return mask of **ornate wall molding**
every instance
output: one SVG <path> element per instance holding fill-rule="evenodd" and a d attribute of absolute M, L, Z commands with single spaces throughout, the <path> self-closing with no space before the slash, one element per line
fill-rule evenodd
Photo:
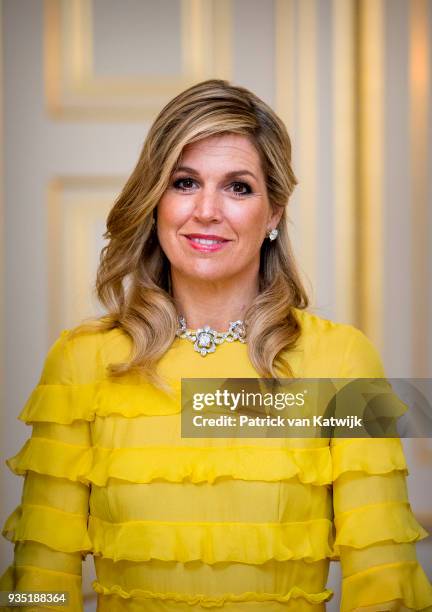
<path fill-rule="evenodd" d="M 181 8 L 181 19 L 179 25 L 181 32 L 182 74 L 169 76 L 161 75 L 144 75 L 137 78 L 123 75 L 103 76 L 95 74 L 93 66 L 92 0 L 44 0 L 44 51 L 46 108 L 52 118 L 77 120 L 130 121 L 151 119 L 166 102 L 182 90 L 198 81 L 210 78 L 231 78 L 232 64 L 232 51 L 231 28 L 232 17 L 231 0 L 179 0 Z"/>

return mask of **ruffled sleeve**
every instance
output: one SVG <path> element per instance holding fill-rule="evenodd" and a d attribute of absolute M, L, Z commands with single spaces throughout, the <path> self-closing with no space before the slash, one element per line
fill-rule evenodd
<path fill-rule="evenodd" d="M 372 612 L 384 610 L 432 610 L 432 586 L 416 556 L 415 542 L 425 538 L 429 535 L 416 519 L 409 502 L 406 479 L 408 471 L 401 440 L 397 438 L 362 438 L 352 439 L 332 438 L 331 445 L 333 472 L 333 495 L 334 521 L 336 532 L 334 559 L 340 559 L 342 574 L 342 587 L 341 612 L 350 612 L 355 610 Z M 363 333 L 354 328 L 350 328 L 351 332 L 345 355 L 342 378 L 384 378 L 385 374 L 380 358 L 375 348 Z"/>
<path fill-rule="evenodd" d="M 82 560 L 92 548 L 87 529 L 89 509 L 89 485 L 79 480 L 77 475 L 88 470 L 91 447 L 89 422 L 84 418 L 77 418 L 65 423 L 65 411 L 71 392 L 77 385 L 73 358 L 68 337 L 69 331 L 65 329 L 51 347 L 46 357 L 41 377 L 18 418 L 32 426 L 32 433 L 18 453 L 5 461 L 15 475 L 23 475 L 24 481 L 21 502 L 11 513 L 3 526 L 2 535 L 14 544 L 13 560 L 0 579 L 0 590 L 31 591 L 68 591 L 70 604 L 62 609 L 77 611 L 83 610 L 81 585 L 82 581 Z M 29 611 L 50 608 L 49 604 L 25 608 Z"/>

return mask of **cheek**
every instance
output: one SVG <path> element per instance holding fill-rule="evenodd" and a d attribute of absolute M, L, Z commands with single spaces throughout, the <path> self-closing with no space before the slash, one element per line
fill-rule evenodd
<path fill-rule="evenodd" d="M 171 230 L 181 226 L 187 216 L 187 212 L 183 203 L 177 199 L 175 195 L 166 194 L 160 201 L 157 208 L 158 227 L 164 231 L 164 229 Z"/>
<path fill-rule="evenodd" d="M 250 238 L 251 239 L 260 237 L 265 230 L 267 219 L 267 211 L 260 206 L 255 207 L 251 207 L 245 211 L 246 210 L 239 211 L 238 214 L 231 215 L 231 221 L 237 232 L 240 237 Z"/>

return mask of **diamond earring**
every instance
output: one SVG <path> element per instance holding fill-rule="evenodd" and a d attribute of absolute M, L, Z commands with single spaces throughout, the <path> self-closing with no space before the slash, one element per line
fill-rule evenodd
<path fill-rule="evenodd" d="M 278 234 L 278 230 L 275 228 L 270 231 L 269 231 L 267 235 L 271 242 L 277 238 Z"/>

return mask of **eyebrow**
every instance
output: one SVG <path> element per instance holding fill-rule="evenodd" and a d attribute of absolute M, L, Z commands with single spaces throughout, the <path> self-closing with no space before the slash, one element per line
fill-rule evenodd
<path fill-rule="evenodd" d="M 256 176 L 248 170 L 244 169 L 241 169 L 228 172 L 224 175 L 224 178 L 230 178 L 247 175 L 252 176 L 256 180 L 257 180 Z M 181 171 L 196 175 L 197 177 L 199 174 L 199 172 L 192 168 L 187 166 L 179 166 L 174 169 L 174 172 L 181 172 Z"/>

